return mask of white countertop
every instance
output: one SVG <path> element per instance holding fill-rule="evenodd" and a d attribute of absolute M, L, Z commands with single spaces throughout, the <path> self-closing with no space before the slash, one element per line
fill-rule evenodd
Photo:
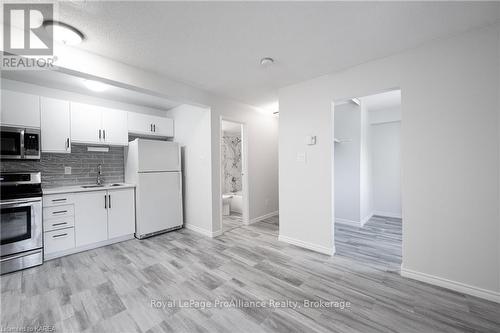
<path fill-rule="evenodd" d="M 46 195 L 54 194 L 69 193 L 83 192 L 96 191 L 115 190 L 129 188 L 133 188 L 136 186 L 133 184 L 123 183 L 119 186 L 109 186 L 116 183 L 110 184 L 105 184 L 101 187 L 97 187 L 85 188 L 81 185 L 73 186 L 68 186 L 54 187 L 42 188 L 43 194 Z M 88 185 L 93 185 L 92 183 Z"/>

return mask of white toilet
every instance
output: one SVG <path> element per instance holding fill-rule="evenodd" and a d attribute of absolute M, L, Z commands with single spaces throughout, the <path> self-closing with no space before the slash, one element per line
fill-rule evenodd
<path fill-rule="evenodd" d="M 233 195 L 227 194 L 223 194 L 222 197 L 222 215 L 227 216 L 231 215 L 230 214 L 230 206 Z"/>

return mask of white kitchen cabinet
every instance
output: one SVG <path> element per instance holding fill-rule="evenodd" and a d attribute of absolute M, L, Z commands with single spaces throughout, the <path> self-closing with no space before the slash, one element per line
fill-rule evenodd
<path fill-rule="evenodd" d="M 0 123 L 4 126 L 18 126 L 40 128 L 40 100 L 39 96 L 18 92 L 7 90 L 1 90 L 1 102 Z"/>
<path fill-rule="evenodd" d="M 71 137 L 72 141 L 82 143 L 120 145 L 126 146 L 128 142 L 127 112 L 93 105 L 71 102 Z"/>
<path fill-rule="evenodd" d="M 174 136 L 173 120 L 169 118 L 160 117 L 148 115 L 132 112 L 128 112 L 128 132 L 132 134 L 149 136 L 172 137 Z"/>
<path fill-rule="evenodd" d="M 44 234 L 44 254 L 46 257 L 51 254 L 63 251 L 67 251 L 75 247 L 75 235 L 74 228 L 66 228 L 57 230 L 47 231 Z"/>
<path fill-rule="evenodd" d="M 50 190 L 44 192 L 43 201 L 44 247 L 44 258 L 47 260 L 82 251 L 111 244 L 133 238 L 135 231 L 135 189 L 129 186 L 124 187 L 108 187 L 82 192 L 78 191 L 69 193 L 55 193 Z"/>
<path fill-rule="evenodd" d="M 174 135 L 174 129 L 173 120 L 169 118 L 155 117 L 154 128 L 154 133 L 157 135 L 169 137 L 173 137 Z"/>
<path fill-rule="evenodd" d="M 100 107 L 86 104 L 71 102 L 71 139 L 73 142 L 84 143 L 92 143 L 97 144 L 101 143 L 102 136 L 101 117 L 102 111 Z"/>
<path fill-rule="evenodd" d="M 107 144 L 112 145 L 121 145 L 125 146 L 128 144 L 127 113 L 119 110 L 110 109 L 106 108 L 102 112 L 103 141 Z"/>
<path fill-rule="evenodd" d="M 108 236 L 107 219 L 107 191 L 96 191 L 94 192 L 74 193 L 75 225 L 75 241 L 76 247 L 92 244 L 107 240 Z"/>
<path fill-rule="evenodd" d="M 108 238 L 110 239 L 132 234 L 135 232 L 135 224 L 134 189 L 118 189 L 114 190 L 108 190 Z"/>
<path fill-rule="evenodd" d="M 41 136 L 41 144 L 42 152 L 61 153 L 71 153 L 70 116 L 70 105 L 69 101 L 60 100 L 51 98 L 40 97 Z"/>

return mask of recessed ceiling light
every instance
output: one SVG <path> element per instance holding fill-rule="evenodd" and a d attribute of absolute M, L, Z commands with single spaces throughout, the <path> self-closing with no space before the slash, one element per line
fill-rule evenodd
<path fill-rule="evenodd" d="M 43 21 L 43 26 L 47 29 L 52 26 L 53 32 L 54 40 L 58 41 L 66 45 L 75 45 L 80 43 L 83 41 L 84 37 L 83 33 L 77 29 L 72 26 L 62 22 L 50 20 Z"/>
<path fill-rule="evenodd" d="M 263 66 L 268 66 L 274 63 L 274 59 L 270 57 L 265 57 L 260 60 L 260 64 Z"/>
<path fill-rule="evenodd" d="M 98 81 L 89 80 L 85 80 L 83 83 L 88 89 L 96 92 L 100 92 L 104 91 L 110 87 L 108 85 Z"/>

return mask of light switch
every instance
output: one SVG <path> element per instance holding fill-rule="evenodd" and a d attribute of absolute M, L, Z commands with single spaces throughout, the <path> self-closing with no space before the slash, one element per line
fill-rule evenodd
<path fill-rule="evenodd" d="M 306 136 L 306 144 L 309 145 L 315 145 L 316 143 L 316 136 Z"/>
<path fill-rule="evenodd" d="M 64 174 L 69 175 L 72 173 L 72 168 L 70 167 L 64 167 Z"/>
<path fill-rule="evenodd" d="M 305 163 L 306 161 L 306 153 L 304 152 L 298 152 L 296 158 L 297 162 Z"/>

